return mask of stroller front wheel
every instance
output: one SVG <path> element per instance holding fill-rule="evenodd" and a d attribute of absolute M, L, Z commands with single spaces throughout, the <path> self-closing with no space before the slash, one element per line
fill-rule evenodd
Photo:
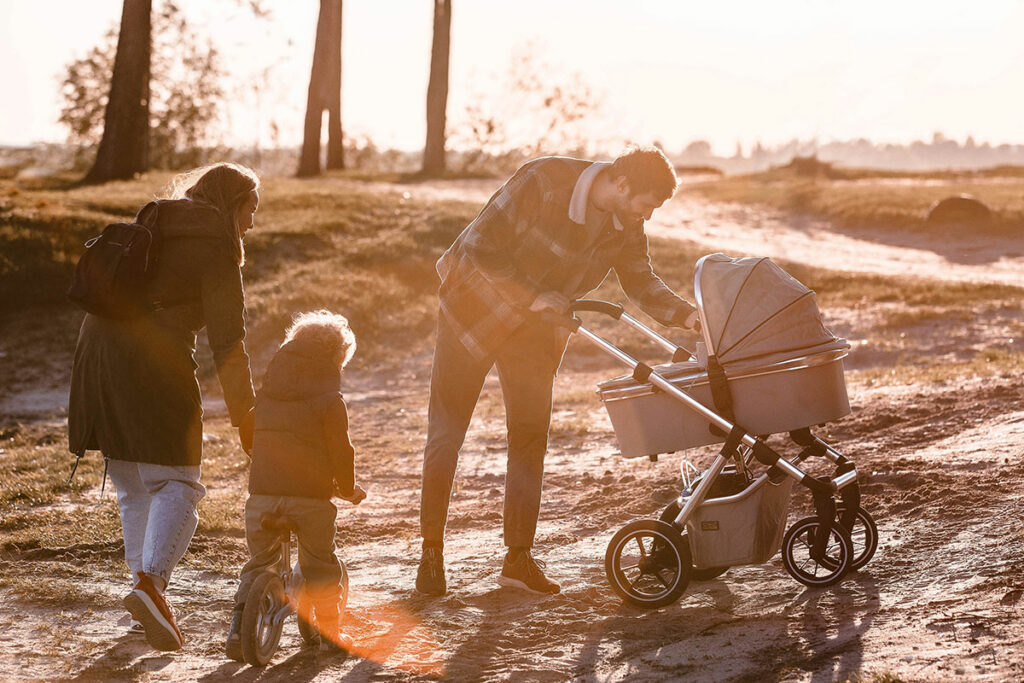
<path fill-rule="evenodd" d="M 782 548 L 782 558 L 786 570 L 795 580 L 809 587 L 820 587 L 832 585 L 840 581 L 851 567 L 854 551 L 849 532 L 839 524 L 833 524 L 825 543 L 824 553 L 818 556 L 814 549 L 817 536 L 820 531 L 820 520 L 816 517 L 806 517 L 794 523 L 784 536 Z"/>
<path fill-rule="evenodd" d="M 606 551 L 605 564 L 606 575 L 614 591 L 629 604 L 643 608 L 659 608 L 673 603 L 684 593 L 689 582 L 692 567 L 689 546 L 682 534 L 670 524 L 657 520 L 638 520 L 626 525 L 611 540 Z"/>

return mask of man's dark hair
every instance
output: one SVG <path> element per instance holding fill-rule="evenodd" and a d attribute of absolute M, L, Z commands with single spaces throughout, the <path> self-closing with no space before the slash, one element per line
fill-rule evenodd
<path fill-rule="evenodd" d="M 632 145 L 616 158 L 609 169 L 612 179 L 624 175 L 629 182 L 631 195 L 644 194 L 650 192 L 660 199 L 668 199 L 673 195 L 677 187 L 677 180 L 672 164 L 661 150 L 653 146 L 640 146 Z"/>

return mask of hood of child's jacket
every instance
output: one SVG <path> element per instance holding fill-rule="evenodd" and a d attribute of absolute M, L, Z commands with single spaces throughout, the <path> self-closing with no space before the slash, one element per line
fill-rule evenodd
<path fill-rule="evenodd" d="M 279 400 L 300 400 L 329 393 L 340 392 L 340 372 L 336 365 L 316 346 L 297 340 L 293 340 L 282 347 L 271 361 L 264 377 L 260 395 Z"/>

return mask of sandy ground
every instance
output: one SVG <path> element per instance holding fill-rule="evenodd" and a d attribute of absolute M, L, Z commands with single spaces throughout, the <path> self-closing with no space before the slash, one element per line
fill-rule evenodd
<path fill-rule="evenodd" d="M 355 374 L 348 381 L 355 444 L 375 443 L 379 458 L 359 464 L 371 496 L 357 509 L 341 503 L 338 543 L 351 575 L 352 593 L 345 624 L 358 643 L 357 655 L 344 660 L 302 648 L 292 620 L 272 665 L 262 671 L 227 661 L 221 653 L 234 579 L 186 562 L 168 592 L 189 642 L 181 653 L 166 655 L 151 651 L 140 637 L 125 635 L 127 618 L 118 605 L 128 577 L 84 568 L 83 591 L 94 605 L 86 615 L 60 613 L 0 596 L 0 679 L 139 680 L 379 680 L 442 676 L 457 680 L 619 680 L 842 681 L 853 675 L 892 675 L 904 680 L 1024 681 L 1024 626 L 1022 620 L 1024 541 L 1024 397 L 1019 376 L 953 380 L 925 387 L 851 381 L 852 414 L 823 431 L 831 443 L 856 461 L 862 474 L 863 505 L 877 518 L 881 541 L 874 561 L 833 588 L 808 590 L 787 576 L 778 557 L 761 566 L 734 568 L 717 580 L 692 584 L 679 603 L 649 613 L 625 606 L 608 587 L 602 564 L 606 545 L 616 530 L 632 519 L 653 516 L 679 492 L 678 454 L 654 462 L 619 458 L 607 418 L 595 397 L 581 404 L 576 396 L 620 370 L 598 361 L 572 362 L 559 376 L 537 551 L 564 590 L 558 597 L 538 598 L 496 587 L 502 557 L 501 508 L 504 472 L 504 422 L 496 380 L 490 377 L 461 460 L 450 516 L 447 555 L 450 593 L 442 599 L 427 599 L 411 591 L 418 554 L 418 472 L 424 431 L 428 358 L 417 358 L 391 377 Z M 784 256 L 828 267 L 973 279 L 1023 278 L 1024 261 L 1014 255 L 977 265 L 954 259 L 919 245 L 896 246 L 803 226 L 788 227 L 771 215 L 749 220 L 732 207 L 712 207 L 684 199 L 672 204 L 652 230 L 704 240 L 716 250 Z M 44 579 L 69 571 L 83 551 L 116 558 L 121 548 L 115 539 L 101 549 L 58 548 L 5 559 L 7 568 Z M 30 394 L 8 394 L 2 410 L 59 412 L 59 405 L 45 406 L 46 383 L 37 387 L 35 407 L 23 402 Z M 841 334 L 855 338 L 856 312 L 828 312 Z M 981 325 L 960 332 L 966 345 L 1000 332 Z M 887 359 L 856 350 L 850 367 L 873 367 Z M 790 521 L 810 513 L 809 496 L 795 493 Z M 240 549 L 242 539 L 198 536 L 193 544 L 222 543 Z M 700 467 L 710 462 L 711 449 L 684 454 Z M 930 263 L 935 270 L 908 270 L 917 262 Z M 490 190 L 478 185 L 469 200 Z"/>

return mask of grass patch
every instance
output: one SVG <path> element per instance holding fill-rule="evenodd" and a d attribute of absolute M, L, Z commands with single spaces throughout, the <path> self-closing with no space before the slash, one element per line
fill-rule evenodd
<path fill-rule="evenodd" d="M 479 210 L 477 205 L 448 200 L 416 201 L 401 193 L 376 191 L 340 178 L 306 181 L 273 177 L 265 183 L 255 231 L 246 240 L 247 264 L 244 270 L 251 338 L 257 347 L 278 342 L 293 312 L 323 307 L 347 314 L 360 339 L 360 354 L 367 360 L 378 360 L 389 343 L 403 338 L 405 350 L 419 345 L 432 329 L 437 281 L 433 263 Z M 87 188 L 0 181 L 0 289 L 13 294 L 0 300 L 0 311 L 15 311 L 32 307 L 51 307 L 61 302 L 83 243 L 109 223 L 125 219 L 167 182 L 170 176 L 151 174 L 140 179 Z"/>
<path fill-rule="evenodd" d="M 93 573 L 65 563 L 61 567 L 59 577 L 51 576 L 40 576 L 35 572 L 19 572 L 16 567 L 4 567 L 5 571 L 0 576 L 0 589 L 9 596 L 28 601 L 35 605 L 63 610 L 77 608 L 75 613 L 85 620 L 93 614 L 92 609 L 81 609 L 87 606 L 91 608 L 106 608 L 115 607 L 121 600 L 103 591 L 88 590 L 94 579 Z"/>
<path fill-rule="evenodd" d="M 1024 370 L 1024 352 L 997 348 L 988 348 L 977 353 L 970 360 L 954 363 L 934 361 L 919 356 L 911 360 L 905 357 L 899 359 L 890 366 L 853 371 L 851 375 L 869 386 L 899 384 L 908 385 L 923 385 L 944 384 L 953 379 L 1003 377 L 1019 377 Z"/>
<path fill-rule="evenodd" d="M 886 331 L 898 330 L 930 323 L 937 324 L 967 323 L 976 317 L 970 309 L 923 305 L 912 308 L 890 311 L 885 314 L 882 322 L 878 325 L 878 329 Z"/>
<path fill-rule="evenodd" d="M 103 459 L 97 454 L 91 454 L 83 458 L 70 485 L 66 481 L 74 461 L 74 456 L 67 452 L 64 426 L 48 425 L 13 425 L 0 429 L 0 481 L 5 482 L 0 488 L 0 529 L 4 528 L 7 514 L 16 507 L 31 507 L 51 503 L 62 497 L 78 498 L 86 490 L 99 486 L 103 470 Z"/>
<path fill-rule="evenodd" d="M 819 217 L 845 227 L 866 228 L 929 229 L 922 224 L 932 203 L 953 195 L 971 194 L 984 203 L 993 211 L 993 220 L 989 230 L 999 234 L 1016 234 L 1024 225 L 1024 179 L 1007 177 L 998 178 L 958 177 L 923 178 L 919 177 L 859 177 L 851 174 L 851 178 L 803 177 L 781 168 L 764 173 L 724 178 L 694 185 L 686 189 L 714 201 L 764 205 L 782 211 Z"/>

